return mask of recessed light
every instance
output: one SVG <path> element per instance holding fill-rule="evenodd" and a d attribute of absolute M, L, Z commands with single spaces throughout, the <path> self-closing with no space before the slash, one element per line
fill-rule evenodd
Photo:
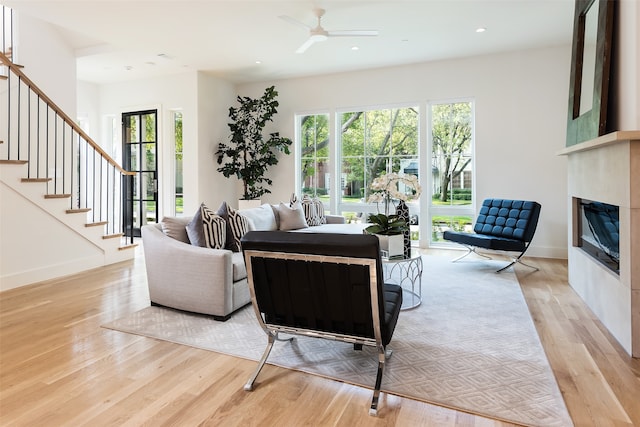
<path fill-rule="evenodd" d="M 263 62 L 259 60 L 256 60 L 255 62 L 256 64 L 260 64 Z"/>
<path fill-rule="evenodd" d="M 359 47 L 357 46 L 353 46 L 352 45 L 351 50 L 355 51 L 359 50 Z"/>
<path fill-rule="evenodd" d="M 482 33 L 486 31 L 486 28 L 484 27 L 480 27 L 476 29 L 477 34 L 478 33 Z"/>

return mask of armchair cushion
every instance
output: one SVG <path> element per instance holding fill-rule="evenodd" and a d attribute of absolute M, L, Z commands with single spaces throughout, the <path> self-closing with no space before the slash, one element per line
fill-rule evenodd
<path fill-rule="evenodd" d="M 232 263 L 233 271 L 232 277 L 234 282 L 247 278 L 247 270 L 245 264 L 244 258 L 242 252 L 233 252 L 231 259 Z"/>

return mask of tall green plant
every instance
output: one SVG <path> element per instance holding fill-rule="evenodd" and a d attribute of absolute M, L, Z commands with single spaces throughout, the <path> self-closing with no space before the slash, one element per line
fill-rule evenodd
<path fill-rule="evenodd" d="M 227 125 L 231 131 L 229 143 L 220 143 L 216 152 L 217 162 L 221 166 L 216 169 L 226 177 L 235 176 L 243 182 L 243 192 L 242 199 L 249 200 L 259 198 L 263 195 L 271 192 L 266 186 L 272 185 L 272 180 L 265 176 L 269 167 L 278 164 L 277 152 L 283 152 L 290 155 L 289 147 L 292 143 L 291 139 L 280 136 L 278 132 L 272 133 L 265 139 L 263 134 L 264 128 L 277 112 L 278 102 L 276 98 L 278 93 L 273 86 L 265 89 L 264 94 L 259 99 L 237 96 L 238 107 L 229 107 L 229 117 L 232 121 Z"/>

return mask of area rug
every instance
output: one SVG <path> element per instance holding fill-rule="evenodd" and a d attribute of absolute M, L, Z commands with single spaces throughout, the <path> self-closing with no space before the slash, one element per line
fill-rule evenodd
<path fill-rule="evenodd" d="M 531 426 L 569 426 L 573 425 L 539 339 L 515 275 L 510 270 L 497 275 L 495 271 L 502 265 L 496 261 L 475 260 L 453 263 L 445 257 L 423 255 L 422 304 L 411 310 L 402 311 L 390 346 L 394 351 L 386 366 L 382 386 L 385 392 L 500 420 Z M 149 307 L 103 326 L 111 329 L 160 339 L 257 361 L 261 356 L 266 344 L 266 335 L 259 326 L 252 308 L 248 306 L 236 313 L 226 322 L 218 322 L 210 318 L 157 307 Z M 354 351 L 352 345 L 313 338 L 299 337 L 293 342 L 276 342 L 267 363 L 318 375 L 369 388 L 373 387 L 377 366 L 377 356 L 374 349 L 365 347 L 363 351 Z"/>

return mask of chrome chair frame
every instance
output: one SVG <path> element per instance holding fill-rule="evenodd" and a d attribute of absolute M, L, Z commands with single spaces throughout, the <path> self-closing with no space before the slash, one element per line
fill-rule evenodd
<path fill-rule="evenodd" d="M 268 357 L 280 333 L 327 339 L 368 346 L 376 347 L 378 355 L 378 365 L 376 379 L 369 414 L 375 416 L 377 415 L 381 384 L 386 360 L 391 357 L 392 351 L 386 348 L 382 343 L 377 282 L 376 260 L 369 258 L 361 258 L 292 253 L 252 250 L 245 250 L 245 262 L 248 267 L 247 270 L 251 300 L 256 317 L 268 337 L 268 343 L 255 371 L 244 386 L 245 391 L 250 391 L 254 389 L 254 384 Z M 279 259 L 284 259 L 339 264 L 362 265 L 368 267 L 372 314 L 375 339 L 371 338 L 330 333 L 306 328 L 294 328 L 266 322 L 258 306 L 254 284 L 253 269 L 249 267 L 253 257 Z"/>

